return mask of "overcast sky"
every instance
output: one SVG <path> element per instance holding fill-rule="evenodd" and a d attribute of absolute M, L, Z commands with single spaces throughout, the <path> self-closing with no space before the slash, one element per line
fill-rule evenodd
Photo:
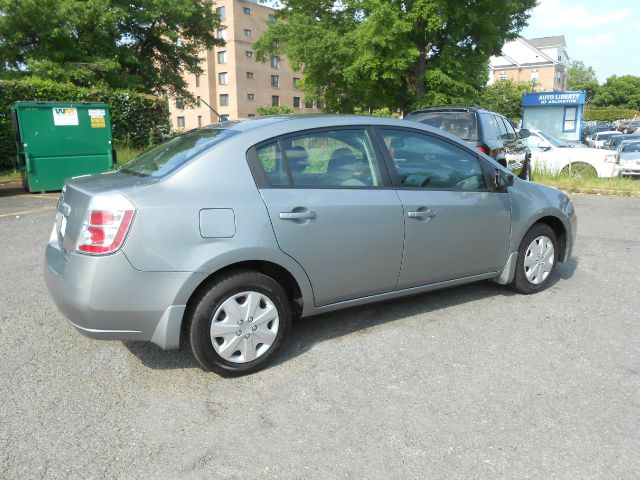
<path fill-rule="evenodd" d="M 601 83 L 614 74 L 619 76 L 627 74 L 640 76 L 640 0 L 611 1 L 595 0 L 539 0 L 539 4 L 532 12 L 529 24 L 520 34 L 526 38 L 533 38 L 557 35 L 565 35 L 568 54 L 572 60 L 580 60 L 593 67 Z"/>

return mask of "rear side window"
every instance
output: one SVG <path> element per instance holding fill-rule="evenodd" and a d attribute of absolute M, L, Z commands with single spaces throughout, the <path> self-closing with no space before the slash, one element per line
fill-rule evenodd
<path fill-rule="evenodd" d="M 415 121 L 435 127 L 457 136 L 466 141 L 477 141 L 478 137 L 476 115 L 472 112 L 456 111 L 452 112 L 448 111 L 430 111 L 428 112 L 418 112 L 406 117 L 407 120 Z"/>
<path fill-rule="evenodd" d="M 480 119 L 485 139 L 490 140 L 498 140 L 498 127 L 496 119 L 493 115 L 485 113 L 480 113 Z"/>
<path fill-rule="evenodd" d="M 146 177 L 152 177 L 159 178 L 165 176 L 201 153 L 237 133 L 229 129 L 215 128 L 204 128 L 206 129 L 193 130 L 177 136 L 142 154 L 123 166 L 119 171 L 124 173 Z"/>
<path fill-rule="evenodd" d="M 477 157 L 465 150 L 440 139 L 414 132 L 409 132 L 401 130 L 388 130 L 384 129 L 380 132 L 392 158 L 397 175 L 401 185 L 405 187 L 421 188 L 435 190 L 482 190 L 487 188 L 480 163 Z"/>
<path fill-rule="evenodd" d="M 378 164 L 372 145 L 365 130 L 353 130 L 349 129 L 305 133 L 294 137 L 287 137 L 260 147 L 256 149 L 259 167 L 263 170 L 269 184 L 273 186 L 290 185 L 300 187 L 377 187 L 382 185 Z"/>

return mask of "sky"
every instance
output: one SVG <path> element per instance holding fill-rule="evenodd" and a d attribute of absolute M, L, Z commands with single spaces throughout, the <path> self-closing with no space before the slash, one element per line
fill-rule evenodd
<path fill-rule="evenodd" d="M 530 38 L 564 35 L 567 43 L 567 52 L 572 61 L 579 60 L 594 68 L 600 83 L 604 83 L 609 76 L 616 75 L 640 75 L 640 7 L 638 0 L 611 1 L 595 0 L 539 0 L 539 4 L 533 11 L 528 25 L 521 33 L 521 37 Z"/>

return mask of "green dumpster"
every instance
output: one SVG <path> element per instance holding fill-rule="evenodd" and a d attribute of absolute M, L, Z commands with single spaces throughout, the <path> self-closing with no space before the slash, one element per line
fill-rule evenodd
<path fill-rule="evenodd" d="M 103 103 L 76 102 L 70 103 L 36 102 L 16 102 L 11 108 L 18 163 L 21 173 L 24 188 L 31 192 L 42 192 L 62 189 L 65 179 L 70 177 L 107 171 L 111 169 L 114 161 L 112 147 L 111 124 L 108 105 Z"/>

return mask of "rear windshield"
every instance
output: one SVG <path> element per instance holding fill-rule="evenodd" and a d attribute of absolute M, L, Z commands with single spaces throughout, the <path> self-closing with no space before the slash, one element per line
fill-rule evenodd
<path fill-rule="evenodd" d="M 621 151 L 624 152 L 640 152 L 640 143 L 632 143 L 628 144 L 623 144 Z"/>
<path fill-rule="evenodd" d="M 177 136 L 145 152 L 122 167 L 119 172 L 146 177 L 162 177 L 170 173 L 196 156 L 216 144 L 238 133 L 237 131 L 221 128 L 204 128 L 206 129 L 193 130 Z"/>
<path fill-rule="evenodd" d="M 466 141 L 477 141 L 477 126 L 475 113 L 469 112 L 449 112 L 441 111 L 439 112 L 418 112 L 407 117 L 408 120 L 420 122 L 443 130 L 457 136 Z"/>

